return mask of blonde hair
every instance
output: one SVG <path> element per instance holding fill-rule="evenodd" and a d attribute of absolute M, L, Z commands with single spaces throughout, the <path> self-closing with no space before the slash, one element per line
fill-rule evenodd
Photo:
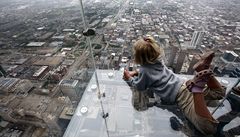
<path fill-rule="evenodd" d="M 154 64 L 156 60 L 160 56 L 161 52 L 161 49 L 156 42 L 153 37 L 147 36 L 149 37 L 145 37 L 139 40 L 134 44 L 133 49 L 135 61 L 136 64 L 144 65 L 145 64 Z"/>

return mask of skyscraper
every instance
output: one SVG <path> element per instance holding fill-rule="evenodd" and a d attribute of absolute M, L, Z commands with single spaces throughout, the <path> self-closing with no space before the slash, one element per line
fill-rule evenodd
<path fill-rule="evenodd" d="M 176 55 L 179 49 L 178 47 L 174 46 L 169 46 L 171 47 L 164 48 L 164 50 L 167 62 L 166 63 L 167 66 L 172 67 L 173 66 Z"/>
<path fill-rule="evenodd" d="M 191 74 L 191 76 L 194 72 L 193 66 L 198 62 L 198 61 L 196 57 L 197 56 L 193 56 L 190 62 L 188 69 L 187 74 Z"/>
<path fill-rule="evenodd" d="M 0 66 L 0 76 L 2 76 L 6 77 L 7 74 L 1 65 Z"/>
<path fill-rule="evenodd" d="M 177 63 L 175 65 L 175 73 L 179 73 L 181 71 L 183 64 L 185 60 L 186 54 L 187 56 L 186 50 L 180 50 L 179 54 L 178 52 Z"/>
<path fill-rule="evenodd" d="M 205 32 L 203 31 L 195 31 L 193 34 L 193 35 L 190 45 L 191 48 L 195 48 L 201 43 L 202 39 L 204 36 Z"/>

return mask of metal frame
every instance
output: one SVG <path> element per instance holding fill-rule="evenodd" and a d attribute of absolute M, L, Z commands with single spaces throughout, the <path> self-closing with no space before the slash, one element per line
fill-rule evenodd
<path fill-rule="evenodd" d="M 213 111 L 211 114 L 213 115 L 223 104 L 224 102 L 227 98 L 229 94 L 231 94 L 233 89 L 231 88 L 230 90 L 224 98 L 219 104 Z M 235 87 L 240 83 L 240 79 L 238 79 L 238 80 L 233 87 Z"/>

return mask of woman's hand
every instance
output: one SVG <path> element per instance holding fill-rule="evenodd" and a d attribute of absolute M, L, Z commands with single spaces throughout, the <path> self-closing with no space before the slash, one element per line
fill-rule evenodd
<path fill-rule="evenodd" d="M 129 71 L 129 72 L 132 78 L 133 77 L 138 75 L 138 71 L 136 70 L 132 71 Z"/>
<path fill-rule="evenodd" d="M 125 69 L 124 71 L 123 78 L 124 80 L 128 80 L 132 77 L 129 71 Z"/>

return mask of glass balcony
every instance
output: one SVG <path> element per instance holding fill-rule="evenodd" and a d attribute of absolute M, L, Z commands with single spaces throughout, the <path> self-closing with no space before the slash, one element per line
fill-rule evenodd
<path fill-rule="evenodd" d="M 185 132 L 177 132 L 171 129 L 169 119 L 173 116 L 179 116 L 177 107 L 162 104 L 160 98 L 150 98 L 159 104 L 140 112 L 134 109 L 132 101 L 132 90 L 122 78 L 124 68 L 131 70 L 138 67 L 134 62 L 132 51 L 132 45 L 139 38 L 145 35 L 152 35 L 164 51 L 164 61 L 167 66 L 185 80 L 192 77 L 194 73 L 193 66 L 197 61 L 194 55 L 203 53 L 209 50 L 215 50 L 216 56 L 213 61 L 214 71 L 221 83 L 226 85 L 229 90 L 236 82 L 240 76 L 240 33 L 238 15 L 239 3 L 227 1 L 228 3 L 203 0 L 204 1 L 175 0 L 64 0 L 37 0 L 31 1 L 25 0 L 0 1 L 0 132 L 0 136 L 10 136 L 69 137 L 148 137 L 167 136 L 171 137 L 186 136 Z M 224 102 L 224 106 L 219 108 L 214 114 L 215 118 L 229 110 L 230 105 Z M 240 119 L 236 117 L 224 130 L 239 125 Z M 87 37 L 82 33 L 92 27 L 97 34 Z M 208 107 L 211 112 L 216 108 Z"/>
<path fill-rule="evenodd" d="M 95 77 L 92 77 L 83 95 L 81 102 L 79 103 L 75 113 L 65 133 L 64 132 L 64 137 L 77 137 L 81 136 L 88 137 L 107 137 L 107 132 L 109 132 L 109 136 L 124 137 L 156 137 L 160 136 L 177 137 L 182 137 L 187 136 L 182 132 L 177 132 L 171 129 L 170 125 L 169 118 L 176 115 L 169 111 L 176 106 L 170 106 L 152 107 L 145 111 L 140 112 L 133 108 L 132 99 L 132 90 L 122 78 L 122 71 L 106 70 L 97 70 L 97 72 L 100 84 L 100 89 L 102 93 L 105 97 L 102 98 L 102 102 L 105 112 L 108 113 L 108 117 L 106 118 L 108 127 L 106 130 L 104 119 L 102 116 L 102 112 L 99 99 L 98 99 L 96 85 L 96 81 Z M 227 85 L 228 90 L 237 82 L 237 78 L 218 78 L 221 82 Z M 218 117 L 223 114 L 229 112 L 229 106 L 224 106 L 217 110 L 213 117 Z M 237 126 L 240 121 L 240 119 L 237 118 L 226 127 L 226 129 Z M 178 75 L 185 80 L 193 77 L 190 75 Z M 209 107 L 210 112 L 214 110 L 214 107 Z"/>

